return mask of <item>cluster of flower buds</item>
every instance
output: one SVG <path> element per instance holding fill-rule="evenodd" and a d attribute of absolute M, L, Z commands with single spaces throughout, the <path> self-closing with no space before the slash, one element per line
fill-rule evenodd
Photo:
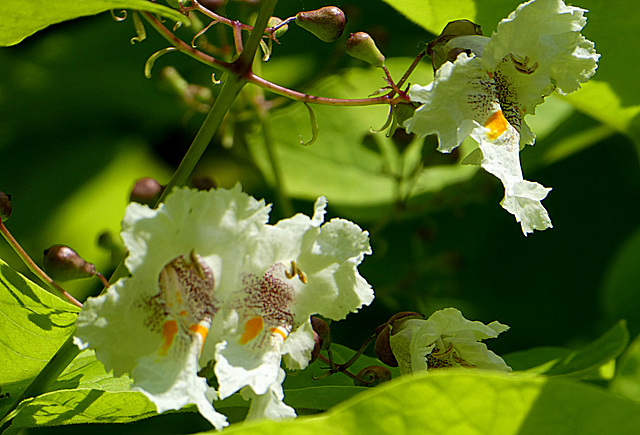
<path fill-rule="evenodd" d="M 316 10 L 299 12 L 296 16 L 296 23 L 301 27 L 310 32 L 324 42 L 333 42 L 340 38 L 344 31 L 347 20 L 343 11 L 337 7 L 333 6 L 328 6 Z M 346 45 L 346 53 L 353 57 L 368 63 L 373 66 L 378 67 L 383 67 L 385 63 L 385 58 L 378 48 L 370 35 L 364 32 L 351 33 Z"/>

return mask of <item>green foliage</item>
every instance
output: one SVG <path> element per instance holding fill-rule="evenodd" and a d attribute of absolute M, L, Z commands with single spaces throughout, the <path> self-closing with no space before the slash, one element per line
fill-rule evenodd
<path fill-rule="evenodd" d="M 446 371 L 412 377 L 404 377 L 366 392 L 339 405 L 321 416 L 303 417 L 287 422 L 260 422 L 242 425 L 225 430 L 231 434 L 278 434 L 283 433 L 312 434 L 323 432 L 338 434 L 362 433 L 393 434 L 425 432 L 432 434 L 462 433 L 467 434 L 536 434 L 543 433 L 566 434 L 596 434 L 605 433 L 614 427 L 621 433 L 633 433 L 640 422 L 640 405 L 599 388 L 571 380 L 521 375 L 502 376 L 487 372 L 471 373 L 463 369 L 458 371 Z"/>
<path fill-rule="evenodd" d="M 288 373 L 284 383 L 285 401 L 302 415 L 294 421 L 233 424 L 225 433 L 402 433 L 422 430 L 431 433 L 634 433 L 640 423 L 640 280 L 640 222 L 633 206 L 640 200 L 638 153 L 629 143 L 640 138 L 640 83 L 633 76 L 640 66 L 631 49 L 640 12 L 632 0 L 615 3 L 583 0 L 575 5 L 589 10 L 585 35 L 602 55 L 597 75 L 575 95 L 549 98 L 528 121 L 537 135 L 536 145 L 521 152 L 525 173 L 555 188 L 548 198 L 555 229 L 523 239 L 511 217 L 501 214 L 499 185 L 472 166 L 460 165 L 476 146 L 466 141 L 458 154 L 437 155 L 435 141 L 371 132 L 383 125 L 389 107 L 312 107 L 320 129 L 318 139 L 310 148 L 299 145 L 310 138 L 311 124 L 304 104 L 277 102 L 260 121 L 252 102 L 274 95 L 251 86 L 244 89 L 196 172 L 213 175 L 223 187 L 241 181 L 245 189 L 285 210 L 279 192 L 294 200 L 294 208 L 307 211 L 316 196 L 328 196 L 330 212 L 355 220 L 371 233 L 374 255 L 364 261 L 361 271 L 376 290 L 376 302 L 360 316 L 332 325 L 333 342 L 332 351 L 338 364 L 350 359 L 354 349 L 392 313 L 409 308 L 429 314 L 435 309 L 456 305 L 470 318 L 502 321 L 513 328 L 489 345 L 516 370 L 509 377 L 474 371 L 431 372 L 425 376 L 399 378 L 374 389 L 354 386 L 352 379 L 340 373 L 321 379 L 327 364 L 317 360 L 304 371 Z M 161 67 L 171 63 L 192 83 L 210 87 L 212 71 L 177 53 L 158 59 L 151 81 L 143 80 L 144 60 L 167 43 L 151 32 L 146 43 L 130 47 L 131 23 L 119 24 L 104 15 L 57 27 L 0 53 L 1 154 L 0 188 L 14 195 L 14 214 L 8 225 L 29 252 L 40 252 L 52 243 L 68 243 L 105 273 L 117 265 L 94 241 L 102 230 L 117 233 L 130 188 L 138 177 L 153 176 L 166 183 L 204 117 L 163 89 Z M 147 397 L 131 390 L 129 377 L 113 378 L 90 351 L 83 351 L 44 393 L 19 403 L 7 433 L 41 433 L 61 425 L 60 431 L 109 432 L 139 427 L 131 423 L 144 419 L 150 432 L 167 431 Z M 0 244 L 0 275 L 0 415 L 1 419 L 73 331 L 77 309 L 12 270 L 21 266 L 6 245 Z M 355 9 L 345 33 L 365 30 L 375 35 L 394 79 L 400 77 L 419 50 L 451 20 L 465 18 L 479 23 L 488 36 L 519 1 L 352 0 Z M 345 57 L 337 45 L 321 44 L 294 25 L 274 48 L 271 61 L 254 67 L 272 81 L 322 97 L 363 98 L 387 85 L 381 72 Z M 2 0 L 0 4 L 0 45 L 13 45 L 51 24 L 112 9 L 143 9 L 188 24 L 184 14 L 145 0 L 88 0 L 80 2 Z M 250 405 L 238 394 L 213 404 L 220 411 L 237 413 L 232 422 L 242 421 Z M 409 82 L 425 84 L 432 80 L 431 64 L 423 60 Z M 68 285 L 81 296 L 97 290 L 96 280 Z M 276 12 L 283 17 L 297 14 L 300 4 L 281 1 Z M 364 354 L 349 371 L 354 373 L 379 361 Z M 184 420 L 195 414 L 193 406 L 171 414 Z M 323 7 L 327 2 L 311 2 L 305 8 Z M 230 10 L 242 17 L 243 10 L 229 3 Z"/>
<path fill-rule="evenodd" d="M 41 288 L 10 268 L 7 264 L 0 260 L 0 328 L 3 332 L 0 342 L 0 382 L 2 398 L 0 400 L 0 416 L 4 416 L 8 409 L 52 357 L 75 328 L 74 324 L 78 309 Z"/>
<path fill-rule="evenodd" d="M 9 46 L 17 44 L 30 35 L 51 25 L 80 17 L 92 15 L 111 10 L 131 9 L 152 12 L 189 25 L 189 20 L 183 15 L 167 7 L 145 0 L 105 0 L 75 1 L 69 2 L 58 0 L 51 1 L 41 0 L 31 0 L 27 2 L 19 0 L 4 0 L 0 5 L 0 46 Z"/>

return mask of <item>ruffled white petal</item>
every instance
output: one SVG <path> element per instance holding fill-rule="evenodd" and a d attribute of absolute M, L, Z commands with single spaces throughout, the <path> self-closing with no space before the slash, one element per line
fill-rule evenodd
<path fill-rule="evenodd" d="M 268 418 L 274 420 L 279 420 L 287 418 L 295 418 L 296 414 L 295 410 L 289 406 L 283 403 L 284 395 L 282 387 L 282 383 L 285 378 L 285 371 L 279 368 L 277 379 L 269 388 L 265 394 L 257 395 L 252 389 L 245 387 L 241 392 L 242 396 L 247 400 L 252 400 L 251 405 L 246 419 L 251 420 L 263 418 Z"/>

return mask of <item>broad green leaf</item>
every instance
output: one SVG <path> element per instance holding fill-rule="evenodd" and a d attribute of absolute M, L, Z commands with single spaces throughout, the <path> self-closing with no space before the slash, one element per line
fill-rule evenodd
<path fill-rule="evenodd" d="M 96 0 L 70 1 L 55 0 L 51 1 L 41 0 L 3 0 L 0 4 L 0 46 L 9 46 L 17 44 L 30 35 L 51 25 L 80 17 L 93 15 L 110 10 L 131 9 L 152 12 L 186 24 L 190 24 L 189 19 L 177 11 L 148 0 Z"/>
<path fill-rule="evenodd" d="M 0 387 L 0 416 L 2 416 L 51 358 L 72 332 L 75 326 L 75 320 L 79 309 L 38 286 L 10 268 L 7 264 L 0 260 L 0 332 Z"/>
<path fill-rule="evenodd" d="M 296 103 L 274 113 L 270 121 L 273 143 L 273 152 L 280 167 L 285 192 L 292 197 L 312 200 L 321 195 L 327 196 L 330 204 L 357 207 L 388 205 L 394 203 L 400 194 L 410 196 L 436 192 L 448 185 L 466 180 L 476 173 L 476 168 L 454 164 L 428 167 L 420 171 L 411 179 L 407 175 L 413 174 L 418 166 L 414 155 L 421 150 L 421 143 L 415 143 L 403 152 L 389 156 L 388 149 L 398 147 L 382 133 L 371 133 L 372 129 L 380 128 L 387 118 L 388 106 L 345 107 L 313 106 L 320 129 L 319 138 L 313 145 L 306 147 L 301 145 L 301 137 L 308 141 L 310 134 L 309 111 L 301 104 Z M 328 76 L 308 92 L 315 95 L 339 98 L 364 98 L 385 85 L 381 72 L 372 68 L 352 68 L 343 75 Z M 275 179 L 264 138 L 257 132 L 249 138 L 249 145 L 260 169 L 270 183 L 275 184 Z M 388 59 L 387 64 L 393 76 L 400 77 L 411 63 L 411 59 Z M 419 82 L 431 82 L 431 73 L 427 64 L 423 63 L 411 77 Z M 410 183 L 410 188 L 402 188 L 402 183 Z"/>
<path fill-rule="evenodd" d="M 573 351 L 566 349 L 550 347 L 535 348 L 509 354 L 504 356 L 505 360 L 514 369 L 533 373 L 551 375 L 564 375 L 579 376 L 586 375 L 620 355 L 626 347 L 629 336 L 625 321 L 621 320 L 608 331 L 596 340 L 581 348 Z"/>
<path fill-rule="evenodd" d="M 638 335 L 621 357 L 618 364 L 615 376 L 609 385 L 611 390 L 633 400 L 640 402 L 640 337 Z"/>
<path fill-rule="evenodd" d="M 87 350 L 80 353 L 51 387 L 52 391 L 22 402 L 17 409 L 9 433 L 28 427 L 55 426 L 66 424 L 93 423 L 124 423 L 142 419 L 157 415 L 156 408 L 142 393 L 130 391 L 131 380 L 126 375 L 118 378 L 106 372 L 102 363 L 97 360 L 93 351 Z"/>
<path fill-rule="evenodd" d="M 523 375 L 503 375 L 465 369 L 435 372 L 419 376 L 406 376 L 365 392 L 320 415 L 282 422 L 265 421 L 232 426 L 225 431 L 230 434 L 280 434 L 285 433 L 306 434 L 329 433 L 337 435 L 359 433 L 392 434 L 418 433 L 441 434 L 541 434 L 545 433 L 570 434 L 635 433 L 640 422 L 640 404 L 598 388 L 574 380 Z"/>

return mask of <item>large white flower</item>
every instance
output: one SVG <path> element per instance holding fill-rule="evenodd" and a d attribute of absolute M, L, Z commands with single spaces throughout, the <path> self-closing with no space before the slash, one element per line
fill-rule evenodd
<path fill-rule="evenodd" d="M 95 348 L 98 359 L 117 375 L 127 372 L 132 375 L 134 389 L 142 392 L 155 403 L 159 412 L 180 408 L 191 402 L 218 430 L 226 425 L 226 417 L 214 410 L 210 400 L 227 397 L 239 391 L 252 402 L 249 416 L 276 418 L 296 416 L 294 410 L 283 403 L 282 381 L 285 375 L 280 365 L 283 355 L 288 368 L 299 369 L 307 365 L 314 342 L 309 316 L 316 313 L 337 320 L 373 301 L 373 291 L 356 269 L 365 255 L 370 253 L 368 234 L 351 222 L 335 219 L 323 224 L 326 199 L 318 199 L 312 219 L 300 214 L 272 225 L 267 225 L 269 207 L 247 195 L 238 186 L 231 190 L 219 189 L 205 192 L 177 188 L 156 211 L 136 203 L 128 206 L 123 223 L 123 239 L 130 251 L 126 264 L 132 276 L 118 281 L 102 296 L 87 300 L 78 318 L 76 341 L 79 346 Z M 197 372 L 212 360 L 218 388 L 214 390 Z"/>
<path fill-rule="evenodd" d="M 481 166 L 501 180 L 505 189 L 505 196 L 501 205 L 515 216 L 525 234 L 551 227 L 549 216 L 540 201 L 545 198 L 550 189 L 524 179 L 520 168 L 519 153 L 521 147 L 533 144 L 535 137 L 524 120 L 525 115 L 534 114 L 536 106 L 555 90 L 562 94 L 574 92 L 595 73 L 599 57 L 592 42 L 585 39 L 580 33 L 586 22 L 583 9 L 565 5 L 562 0 L 533 0 L 521 5 L 498 25 L 497 31 L 489 38 L 476 34 L 477 27 L 465 30 L 462 22 L 451 23 L 432 47 L 434 66 L 438 68 L 434 82 L 426 86 L 413 85 L 409 92 L 411 100 L 422 104 L 404 124 L 408 132 L 415 132 L 422 136 L 435 133 L 439 138 L 439 151 L 449 152 L 470 135 L 478 144 L 482 155 Z"/>
<path fill-rule="evenodd" d="M 510 328 L 496 321 L 490 323 L 486 325 L 478 321 L 470 321 L 464 318 L 459 310 L 452 308 L 447 308 L 436 312 L 427 319 L 412 317 L 402 318 L 395 322 L 390 332 L 390 347 L 398 364 L 401 374 L 405 374 L 442 368 L 457 367 L 471 367 L 509 372 L 511 368 L 507 366 L 503 359 L 488 349 L 480 340 L 497 337 L 501 333 Z"/>

